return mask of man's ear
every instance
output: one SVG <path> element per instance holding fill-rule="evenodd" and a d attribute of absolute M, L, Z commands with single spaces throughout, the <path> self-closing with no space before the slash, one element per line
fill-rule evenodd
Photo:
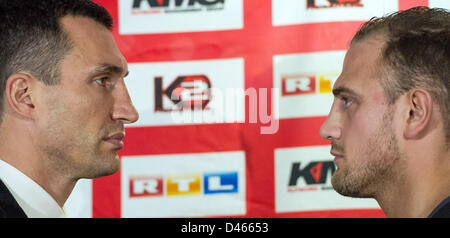
<path fill-rule="evenodd" d="M 431 120 L 433 106 L 433 102 L 431 94 L 427 91 L 422 89 L 415 89 L 409 93 L 408 101 L 409 103 L 409 116 L 407 120 L 406 125 L 404 132 L 404 137 L 407 139 L 411 139 L 421 137 L 426 128 Z"/>
<path fill-rule="evenodd" d="M 17 73 L 10 76 L 7 81 L 5 91 L 5 99 L 9 104 L 11 108 L 16 114 L 21 116 L 27 119 L 32 119 L 35 106 L 34 106 L 32 98 L 33 86 L 38 80 L 29 74 L 25 73 Z"/>

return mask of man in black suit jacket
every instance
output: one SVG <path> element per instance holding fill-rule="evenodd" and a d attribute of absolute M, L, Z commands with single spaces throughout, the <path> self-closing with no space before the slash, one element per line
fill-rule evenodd
<path fill-rule="evenodd" d="M 95 178 L 115 173 L 120 168 L 120 160 L 116 152 L 123 148 L 124 124 L 133 123 L 138 119 L 138 114 L 131 101 L 124 80 L 128 72 L 127 62 L 118 49 L 111 32 L 114 21 L 106 9 L 89 0 L 28 0 L 12 1 L 0 0 L 0 142 L 0 158 L 4 171 L 10 171 L 8 175 L 0 172 L 0 177 L 11 191 L 11 194 L 3 185 L 0 201 L 2 213 L 8 216 L 23 216 L 10 194 L 17 196 L 18 202 L 27 215 L 34 214 L 38 217 L 53 216 L 51 212 L 59 209 L 64 214 L 63 206 L 79 178 Z M 8 178 L 20 176 L 19 181 Z"/>
<path fill-rule="evenodd" d="M 389 217 L 424 217 L 445 216 L 450 217 L 448 205 L 444 200 L 450 196 L 450 29 L 450 12 L 445 9 L 417 7 L 407 10 L 393 13 L 380 18 L 374 18 L 362 25 L 352 40 L 345 57 L 342 72 L 333 86 L 333 92 L 335 99 L 329 114 L 320 131 L 322 137 L 331 141 L 332 146 L 331 154 L 335 156 L 334 162 L 337 168 L 332 177 L 333 188 L 339 193 L 345 196 L 365 198 L 375 198 L 384 212 Z"/>

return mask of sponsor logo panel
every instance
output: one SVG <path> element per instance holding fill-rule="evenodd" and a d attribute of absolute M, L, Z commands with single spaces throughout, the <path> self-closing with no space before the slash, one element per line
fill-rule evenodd
<path fill-rule="evenodd" d="M 227 152 L 149 156 L 135 156 L 123 157 L 121 177 L 122 185 L 122 217 L 172 217 L 195 216 L 236 215 L 244 215 L 246 210 L 245 189 L 245 153 L 240 152 Z"/>
<path fill-rule="evenodd" d="M 358 208 L 380 208 L 374 199 L 360 199 L 345 197 L 334 191 L 331 184 L 331 178 L 336 169 L 332 160 L 332 156 L 329 154 L 330 146 L 314 146 L 310 147 L 280 148 L 275 150 L 275 182 L 276 212 L 308 211 L 313 210 L 345 209 Z"/>
<path fill-rule="evenodd" d="M 278 1 L 272 0 L 272 23 L 274 26 L 299 24 L 338 21 L 344 21 L 367 20 L 374 16 L 380 16 L 398 10 L 398 1 L 384 0 L 377 1 L 365 0 L 288 0 Z"/>
<path fill-rule="evenodd" d="M 243 26 L 243 4 L 242 0 L 119 0 L 119 30 L 120 34 L 140 34 L 190 32 L 241 29 Z"/>
<path fill-rule="evenodd" d="M 345 55 L 345 51 L 332 51 L 326 52 L 298 54 L 278 55 L 274 56 L 274 87 L 280 89 L 278 105 L 280 118 L 306 117 L 327 115 L 331 107 L 333 101 L 332 88 L 340 73 Z"/>
<path fill-rule="evenodd" d="M 226 123 L 245 122 L 245 98 L 236 94 L 236 90 L 244 90 L 244 62 L 242 58 L 234 58 L 232 59 L 188 61 L 149 63 L 129 63 L 130 74 L 126 81 L 133 102 L 140 115 L 139 121 L 129 126 L 146 126 L 192 124 L 213 123 Z"/>

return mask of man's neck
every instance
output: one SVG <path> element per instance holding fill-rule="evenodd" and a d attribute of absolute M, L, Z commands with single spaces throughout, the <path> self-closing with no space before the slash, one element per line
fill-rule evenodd
<path fill-rule="evenodd" d="M 450 157 L 448 152 L 446 153 L 440 153 L 440 159 L 434 159 L 432 155 L 416 158 L 418 162 L 420 159 L 425 164 L 416 166 L 407 166 L 400 181 L 393 183 L 388 187 L 386 187 L 375 196 L 375 198 L 387 217 L 428 217 L 433 210 L 445 199 L 450 195 L 450 179 L 448 175 L 450 174 Z M 410 157 L 405 160 L 412 160 Z M 444 163 L 438 163 L 443 161 L 447 161 Z M 446 158 L 446 160 L 441 159 Z"/>
<path fill-rule="evenodd" d="M 0 158 L 20 171 L 39 185 L 57 202 L 60 207 L 62 207 L 71 193 L 77 181 L 76 179 L 71 179 L 67 173 L 53 166 L 40 151 L 35 150 L 30 140 L 25 140 L 17 141 L 20 137 L 12 137 L 12 140 L 3 140 L 6 142 L 0 144 Z M 13 146 L 21 143 L 21 147 Z M 13 138 L 18 138 L 15 142 Z"/>
<path fill-rule="evenodd" d="M 411 191 L 402 193 L 400 188 L 393 194 L 382 196 L 377 196 L 377 201 L 387 217 L 399 218 L 414 217 L 428 217 L 430 214 L 438 205 L 441 202 L 450 195 L 449 193 L 445 194 L 437 195 L 432 195 L 428 193 L 424 190 L 421 192 L 413 192 Z"/>
<path fill-rule="evenodd" d="M 60 207 L 63 207 L 65 203 L 72 191 L 76 184 L 77 180 L 71 180 L 60 175 L 48 172 L 52 170 L 46 169 L 38 169 L 40 165 L 34 166 L 33 170 L 28 169 L 34 164 L 30 158 L 29 166 L 22 166 L 22 163 L 17 163 L 14 157 L 9 156 L 5 155 L 1 155 L 2 160 L 6 162 L 17 169 L 35 182 L 41 187 L 57 202 Z"/>

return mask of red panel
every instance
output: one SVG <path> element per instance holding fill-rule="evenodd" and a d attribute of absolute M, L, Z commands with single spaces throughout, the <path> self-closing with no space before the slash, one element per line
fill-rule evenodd
<path fill-rule="evenodd" d="M 212 124 L 208 125 L 196 125 L 149 127 L 136 127 L 126 128 L 126 136 L 124 140 L 125 147 L 120 154 L 124 156 L 127 155 L 146 155 L 163 154 L 186 153 L 196 153 L 216 151 L 234 151 L 243 149 L 240 137 L 241 124 Z"/>
<path fill-rule="evenodd" d="M 117 217 L 121 217 L 120 192 L 121 194 L 120 173 L 120 169 L 118 172 L 110 176 L 94 179 L 92 184 L 93 190 L 93 206 L 92 215 L 94 218 Z"/>

